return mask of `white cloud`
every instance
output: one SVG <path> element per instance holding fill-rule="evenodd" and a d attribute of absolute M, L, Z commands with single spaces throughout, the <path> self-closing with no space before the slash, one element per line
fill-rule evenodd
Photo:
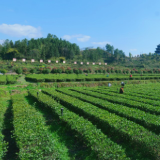
<path fill-rule="evenodd" d="M 107 44 L 111 44 L 111 43 L 107 41 L 102 41 L 104 42 L 93 42 L 91 43 L 95 45 L 99 45 L 103 46 Z"/>
<path fill-rule="evenodd" d="M 0 44 L 2 45 L 3 44 L 5 40 L 1 39 L 0 40 Z"/>
<path fill-rule="evenodd" d="M 79 38 L 76 39 L 81 42 L 85 42 L 89 40 L 91 37 L 89 36 L 83 36 Z"/>
<path fill-rule="evenodd" d="M 61 38 L 68 40 L 72 40 L 71 39 L 75 38 L 78 40 L 76 41 L 84 42 L 88 41 L 91 37 L 86 35 L 76 34 L 78 35 L 65 35 Z"/>
<path fill-rule="evenodd" d="M 130 49 L 131 52 L 137 51 L 137 49 Z"/>
<path fill-rule="evenodd" d="M 65 35 L 61 38 L 68 40 L 72 39 L 74 37 L 69 35 Z"/>
<path fill-rule="evenodd" d="M 41 37 L 42 35 L 40 30 L 42 29 L 40 27 L 36 28 L 32 26 L 28 25 L 12 24 L 14 25 L 2 24 L 0 26 L 0 32 L 6 34 L 10 36 L 21 37 L 23 36 L 31 38 Z"/>

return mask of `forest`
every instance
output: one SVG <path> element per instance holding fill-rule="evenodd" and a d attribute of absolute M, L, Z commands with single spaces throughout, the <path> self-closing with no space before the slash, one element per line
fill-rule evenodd
<path fill-rule="evenodd" d="M 74 43 L 70 43 L 70 42 L 57 37 L 56 35 L 53 35 L 49 33 L 46 38 L 41 38 L 35 39 L 33 38 L 29 40 L 28 39 L 18 40 L 14 42 L 11 40 L 6 39 L 2 45 L 0 45 L 0 59 L 3 60 L 11 60 L 14 58 L 20 59 L 24 58 L 27 60 L 33 59 L 38 60 L 43 59 L 44 61 L 49 59 L 54 60 L 57 58 L 62 57 L 67 60 L 86 60 L 94 62 L 104 59 L 103 60 L 107 59 L 107 62 L 112 62 L 120 59 L 125 57 L 125 53 L 121 50 L 117 49 L 118 48 L 114 49 L 114 47 L 109 44 L 106 44 L 105 49 L 103 49 L 99 47 L 95 48 L 91 48 L 87 47 L 81 51 L 78 45 Z"/>

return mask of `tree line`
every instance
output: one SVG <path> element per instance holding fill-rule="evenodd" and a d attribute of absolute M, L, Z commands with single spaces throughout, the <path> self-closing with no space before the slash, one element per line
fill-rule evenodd
<path fill-rule="evenodd" d="M 53 35 L 49 33 L 46 38 L 41 38 L 35 39 L 33 38 L 29 40 L 28 39 L 18 40 L 13 43 L 13 41 L 11 40 L 6 39 L 2 45 L 0 45 L 0 58 L 3 60 L 11 60 L 14 58 L 20 59 L 24 58 L 27 60 L 33 59 L 37 60 L 44 59 L 42 60 L 53 59 L 51 58 L 56 59 L 60 57 L 64 57 L 67 60 L 86 60 L 90 61 L 95 62 L 101 59 L 107 59 L 107 62 L 117 61 L 118 60 L 125 57 L 125 53 L 121 50 L 117 49 L 113 49 L 115 48 L 109 44 L 106 44 L 105 49 L 98 47 L 96 49 L 86 48 L 84 50 L 80 50 L 79 46 L 78 45 L 74 43 L 70 43 L 70 42 L 57 37 L 56 35 Z"/>

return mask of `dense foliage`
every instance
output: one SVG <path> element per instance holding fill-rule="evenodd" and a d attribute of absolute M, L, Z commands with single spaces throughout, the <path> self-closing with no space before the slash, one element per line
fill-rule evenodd
<path fill-rule="evenodd" d="M 14 137 L 15 137 L 17 145 L 19 149 L 18 157 L 22 160 L 27 159 L 34 159 L 38 160 L 53 159 L 59 158 L 59 156 L 57 152 L 55 152 L 54 144 L 54 140 L 48 133 L 48 129 L 45 125 L 45 121 L 43 117 L 37 112 L 35 108 L 31 107 L 25 100 L 24 95 L 20 95 L 16 94 L 17 95 L 12 96 L 13 114 Z"/>
<path fill-rule="evenodd" d="M 20 59 L 24 58 L 29 60 L 32 59 L 38 60 L 43 59 L 44 61 L 48 59 L 57 59 L 61 62 L 66 59 L 70 59 L 71 60 L 75 59 L 84 61 L 87 60 L 94 62 L 98 61 L 102 58 L 106 59 L 106 58 L 111 62 L 125 57 L 125 53 L 121 50 L 117 49 L 114 50 L 114 47 L 108 44 L 106 44 L 106 49 L 103 49 L 98 47 L 95 49 L 86 47 L 85 49 L 80 51 L 80 49 L 78 45 L 74 43 L 73 44 L 68 41 L 64 40 L 60 38 L 60 39 L 55 35 L 53 35 L 49 33 L 46 38 L 40 38 L 36 39 L 32 38 L 31 40 L 26 39 L 26 38 L 22 40 L 18 40 L 13 43 L 13 41 L 8 39 L 2 44 L 4 45 L 0 45 L 0 55 L 1 59 L 6 60 L 10 60 L 14 58 Z"/>
<path fill-rule="evenodd" d="M 49 90 L 45 90 L 44 92 L 56 98 L 60 101 L 60 103 L 66 106 L 71 110 L 75 112 L 81 116 L 85 117 L 102 129 L 103 131 L 104 132 L 113 136 L 119 136 L 125 143 L 125 141 L 131 144 L 135 149 L 139 150 L 143 155 L 147 154 L 148 157 L 152 157 L 154 159 L 158 159 L 159 156 L 160 144 L 158 140 L 159 136 L 149 131 L 145 128 L 132 121 L 128 120 L 125 118 L 116 115 L 104 110 L 100 109 L 97 107 L 88 103 L 84 102 L 72 97 L 73 96 L 68 96 L 64 94 L 54 91 Z"/>

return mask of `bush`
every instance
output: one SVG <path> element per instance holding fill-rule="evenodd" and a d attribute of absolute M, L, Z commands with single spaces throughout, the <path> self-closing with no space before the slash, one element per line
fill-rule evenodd
<path fill-rule="evenodd" d="M 69 75 L 70 74 L 74 73 L 73 72 L 72 68 L 71 70 L 68 70 Z"/>
<path fill-rule="evenodd" d="M 45 74 L 48 74 L 52 71 L 49 69 L 44 69 L 42 72 Z"/>
<path fill-rule="evenodd" d="M 23 73 L 26 73 L 27 72 L 27 68 L 23 68 Z"/>
<path fill-rule="evenodd" d="M 75 70 L 75 72 L 74 70 L 75 74 L 79 74 L 79 70 Z"/>
<path fill-rule="evenodd" d="M 18 68 L 14 71 L 18 74 L 22 74 L 23 70 L 22 72 L 22 68 Z"/>
<path fill-rule="evenodd" d="M 116 71 L 112 70 L 111 69 L 111 73 L 114 73 Z"/>
<path fill-rule="evenodd" d="M 52 73 L 57 73 L 57 69 L 58 68 L 54 67 L 51 72 Z"/>
<path fill-rule="evenodd" d="M 81 70 L 79 70 L 79 74 L 82 74 L 84 72 Z"/>
<path fill-rule="evenodd" d="M 36 69 L 32 68 L 30 71 L 30 73 L 33 73 L 31 74 L 36 73 Z"/>
<path fill-rule="evenodd" d="M 3 69 L 1 69 L 0 72 L 4 74 L 8 73 L 7 72 L 7 70 Z"/>
<path fill-rule="evenodd" d="M 61 69 L 57 69 L 57 73 L 61 74 L 62 72 L 62 70 Z"/>

